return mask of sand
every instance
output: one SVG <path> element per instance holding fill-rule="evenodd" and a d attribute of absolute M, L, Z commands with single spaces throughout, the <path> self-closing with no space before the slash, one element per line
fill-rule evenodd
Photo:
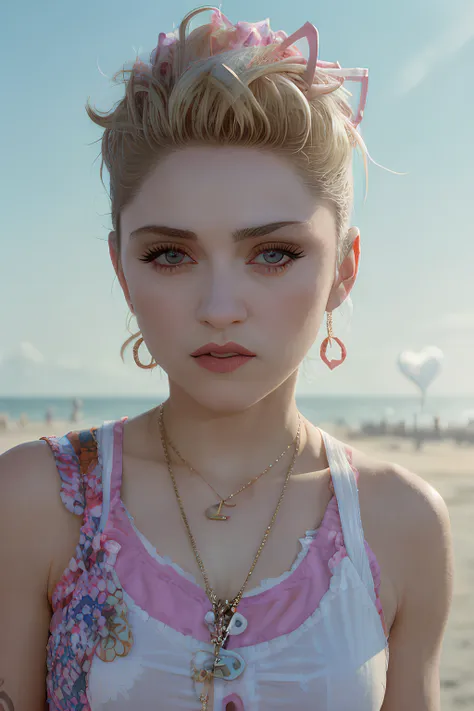
<path fill-rule="evenodd" d="M 425 444 L 421 451 L 416 451 L 411 441 L 388 437 L 372 438 L 351 437 L 344 429 L 328 424 L 320 424 L 326 431 L 379 459 L 396 462 L 421 476 L 436 488 L 444 499 L 449 509 L 454 543 L 455 567 L 454 599 L 443 643 L 441 662 L 441 711 L 474 710 L 474 539 L 472 532 L 474 517 L 474 446 L 457 446 L 450 442 L 434 442 Z M 96 425 L 101 423 L 83 421 L 74 424 L 67 422 L 56 422 L 49 426 L 41 423 L 29 423 L 23 428 L 0 432 L 0 453 L 26 441 L 34 440 L 49 434 L 63 435 L 70 430 Z"/>

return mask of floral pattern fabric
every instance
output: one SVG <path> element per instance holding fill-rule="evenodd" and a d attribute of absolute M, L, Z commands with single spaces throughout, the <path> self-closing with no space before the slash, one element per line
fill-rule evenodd
<path fill-rule="evenodd" d="M 101 468 L 98 460 L 95 427 L 88 430 L 72 431 L 60 438 L 52 436 L 39 438 L 46 441 L 52 450 L 61 479 L 61 499 L 70 512 L 84 517 L 79 542 L 75 552 L 54 591 L 52 598 L 53 611 L 47 648 L 47 698 L 50 711 L 91 711 L 87 696 L 87 676 L 95 653 L 104 661 L 112 661 L 118 656 L 127 656 L 133 644 L 133 636 L 127 617 L 127 611 L 121 587 L 114 569 L 115 561 L 121 545 L 105 536 L 99 529 L 103 501 Z"/>
<path fill-rule="evenodd" d="M 41 437 L 51 448 L 61 480 L 60 496 L 68 511 L 83 518 L 79 541 L 74 554 L 53 592 L 52 601 L 53 612 L 47 648 L 47 697 L 50 711 L 91 711 L 87 693 L 89 673 L 95 654 L 104 662 L 112 662 L 118 657 L 126 657 L 132 648 L 134 641 L 123 593 L 115 568 L 116 559 L 121 549 L 120 543 L 101 531 L 100 526 L 103 505 L 102 464 L 99 457 L 96 434 L 97 427 L 84 430 L 72 431 L 61 437 Z M 335 513 L 338 520 L 333 530 L 328 530 L 328 538 L 333 552 L 328 560 L 328 566 L 331 571 L 348 555 L 339 523 L 337 500 Z M 377 610 L 386 636 L 388 636 L 380 599 L 381 572 L 374 556 L 365 542 L 374 584 Z M 359 473 L 352 465 L 352 451 L 346 447 L 346 453 L 358 483 Z M 333 480 L 329 478 L 329 488 L 334 496 Z"/>

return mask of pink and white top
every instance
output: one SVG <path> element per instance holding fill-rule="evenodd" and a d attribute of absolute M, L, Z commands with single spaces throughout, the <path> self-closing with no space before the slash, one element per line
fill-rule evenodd
<path fill-rule="evenodd" d="M 199 711 L 202 685 L 191 678 L 192 666 L 213 653 L 209 640 L 209 615 L 211 608 L 203 587 L 171 560 L 160 555 L 136 527 L 121 498 L 123 419 L 59 437 L 44 437 L 52 449 L 62 481 L 61 498 L 69 510 L 84 517 L 77 551 L 53 593 L 53 610 L 48 647 L 48 700 L 51 711 L 154 711 L 158 708 Z M 379 596 L 380 570 L 375 556 L 364 538 L 358 498 L 358 473 L 351 463 L 351 450 L 321 429 L 331 473 L 333 494 L 319 528 L 308 532 L 300 539 L 301 549 L 291 569 L 245 593 L 239 607 L 239 622 L 228 639 L 227 654 L 240 670 L 227 679 L 214 679 L 214 711 L 277 711 L 293 707 L 305 711 L 380 711 L 383 702 L 389 658 L 388 635 Z"/>

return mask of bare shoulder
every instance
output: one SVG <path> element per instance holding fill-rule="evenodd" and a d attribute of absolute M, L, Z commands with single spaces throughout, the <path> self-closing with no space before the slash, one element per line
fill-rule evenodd
<path fill-rule="evenodd" d="M 67 511 L 59 495 L 61 482 L 52 452 L 46 441 L 36 440 L 23 443 L 12 448 L 0 455 L 0 496 L 3 525 L 9 528 L 12 548 L 19 547 L 18 554 L 22 559 L 31 554 L 36 566 L 41 566 L 41 570 L 36 570 L 37 574 L 44 575 L 46 593 L 48 592 L 50 573 L 57 564 L 66 566 L 72 555 L 79 539 L 81 519 Z"/>
<path fill-rule="evenodd" d="M 386 525 L 394 526 L 393 532 L 397 532 L 402 538 L 411 538 L 415 529 L 418 537 L 425 532 L 429 535 L 433 533 L 433 528 L 449 526 L 449 516 L 447 507 L 441 495 L 430 483 L 414 472 L 394 462 L 375 458 L 350 445 L 345 444 L 352 454 L 352 464 L 359 472 L 359 497 L 361 505 L 368 511 L 377 512 Z"/>
<path fill-rule="evenodd" d="M 359 500 L 365 537 L 380 563 L 387 599 L 390 589 L 395 600 L 393 621 L 401 619 L 403 611 L 415 605 L 420 596 L 430 595 L 433 606 L 437 605 L 441 627 L 450 605 L 453 571 L 453 553 L 451 525 L 447 506 L 441 495 L 430 483 L 414 472 L 394 462 L 374 458 L 352 446 L 346 444 L 352 456 L 352 464 L 359 472 Z M 433 610 L 433 620 L 437 613 Z"/>
<path fill-rule="evenodd" d="M 52 611 L 48 593 L 51 569 L 55 560 L 64 555 L 72 540 L 71 520 L 75 518 L 65 510 L 59 497 L 60 483 L 54 460 L 45 441 L 30 441 L 9 449 L 0 456 L 0 541 L 8 541 L 8 545 L 0 545 L 0 569 L 4 574 L 0 588 L 0 610 L 7 613 L 2 616 L 2 634 L 0 638 L 0 667 L 3 684 L 1 696 L 10 708 L 38 710 L 45 708 L 45 681 L 47 644 Z"/>
<path fill-rule="evenodd" d="M 22 521 L 25 526 L 32 525 L 31 519 L 39 519 L 44 513 L 46 518 L 54 509 L 54 493 L 58 491 L 57 474 L 54 460 L 46 442 L 37 440 L 22 443 L 4 452 L 0 457 L 0 474 L 1 500 L 4 506 L 14 506 L 17 511 L 29 511 L 30 517 L 28 521 Z"/>
<path fill-rule="evenodd" d="M 28 504 L 33 511 L 40 512 L 53 507 L 59 489 L 58 474 L 53 455 L 47 443 L 41 439 L 22 443 L 4 452 L 0 457 L 0 485 L 2 489 L 2 493 L 20 506 Z"/>

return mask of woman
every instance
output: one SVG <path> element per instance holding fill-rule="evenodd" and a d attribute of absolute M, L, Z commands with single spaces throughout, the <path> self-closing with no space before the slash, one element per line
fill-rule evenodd
<path fill-rule="evenodd" d="M 268 22 L 232 24 L 218 9 L 204 7 L 188 14 L 175 34 L 160 34 L 149 64 L 137 61 L 130 73 L 125 96 L 108 117 L 87 108 L 90 117 L 103 128 L 102 158 L 110 174 L 113 230 L 109 237 L 110 255 L 128 305 L 138 324 L 133 351 L 137 366 L 150 370 L 158 365 L 168 374 L 170 394 L 166 402 L 140 415 L 18 446 L 1 456 L 3 537 L 12 543 L 2 554 L 2 570 L 10 571 L 1 609 L 9 611 L 1 633 L 3 694 L 14 711 L 42 709 L 45 681 L 50 709 L 92 711 L 167 709 L 273 711 L 295 707 L 302 711 L 439 711 L 439 656 L 451 598 L 452 554 L 448 512 L 440 494 L 415 474 L 391 463 L 375 460 L 332 437 L 300 415 L 294 402 L 298 371 L 327 312 L 328 337 L 321 346 L 321 358 L 332 370 L 346 358 L 345 346 L 332 332 L 331 314 L 349 295 L 359 271 L 360 231 L 349 224 L 353 197 L 352 156 L 356 146 L 367 152 L 358 130 L 366 100 L 367 70 L 348 70 L 318 59 L 318 32 L 309 22 L 291 36 L 270 30 Z M 189 20 L 203 10 L 212 10 L 211 22 L 186 33 Z M 361 82 L 359 107 L 351 108 L 345 82 Z M 293 43 L 306 36 L 310 58 L 306 60 Z M 341 349 L 340 359 L 330 359 L 327 349 L 335 341 Z M 153 358 L 145 363 L 138 350 L 144 341 Z"/>

